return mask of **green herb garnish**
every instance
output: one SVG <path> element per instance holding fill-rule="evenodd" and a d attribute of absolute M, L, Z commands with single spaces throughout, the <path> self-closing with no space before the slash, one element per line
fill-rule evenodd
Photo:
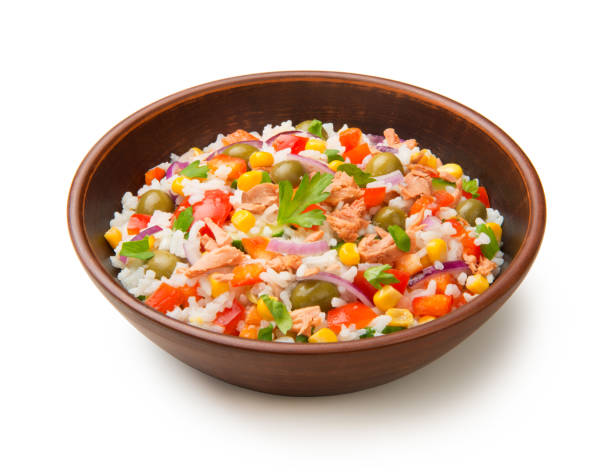
<path fill-rule="evenodd" d="M 121 256 L 137 258 L 143 260 L 147 260 L 153 257 L 154 253 L 150 250 L 149 245 L 149 241 L 147 237 L 137 241 L 127 241 L 123 243 L 121 249 L 120 254 Z"/>
<path fill-rule="evenodd" d="M 271 179 L 270 174 L 266 171 L 262 171 L 262 177 L 260 183 L 267 183 L 271 182 Z"/>
<path fill-rule="evenodd" d="M 268 327 L 262 328 L 258 330 L 257 339 L 259 340 L 272 341 L 273 337 L 272 333 L 273 333 L 274 326 L 273 325 L 269 325 Z"/>
<path fill-rule="evenodd" d="M 282 237 L 284 234 L 284 230 L 281 230 L 277 232 L 272 234 L 271 237 Z"/>
<path fill-rule="evenodd" d="M 390 225 L 387 229 L 399 249 L 404 252 L 410 252 L 411 242 L 410 238 L 407 234 L 400 226 L 394 225 Z"/>
<path fill-rule="evenodd" d="M 323 152 L 326 154 L 328 160 L 328 164 L 335 160 L 343 161 L 344 163 L 345 159 L 342 155 L 341 155 L 339 151 L 335 149 L 328 149 Z"/>
<path fill-rule="evenodd" d="M 479 184 L 478 186 L 478 180 L 475 179 L 471 180 L 463 180 L 462 183 L 462 189 L 467 193 L 471 194 L 473 199 L 474 198 L 478 198 L 479 197 L 478 190 Z"/>
<path fill-rule="evenodd" d="M 387 285 L 397 283 L 400 281 L 391 273 L 385 272 L 392 267 L 387 264 L 369 268 L 364 272 L 364 276 L 367 281 L 377 289 L 381 289 L 383 284 Z"/>
<path fill-rule="evenodd" d="M 373 337 L 376 332 L 374 328 L 370 327 L 366 327 L 365 329 L 366 331 L 364 334 L 360 335 L 360 339 L 368 338 Z"/>
<path fill-rule="evenodd" d="M 308 128 L 308 132 L 321 138 L 323 138 L 322 129 L 322 122 L 316 119 L 313 119 L 310 124 Z"/>
<path fill-rule="evenodd" d="M 200 160 L 195 160 L 179 173 L 179 174 L 189 178 L 206 178 L 209 170 L 208 166 L 204 165 L 200 167 Z"/>
<path fill-rule="evenodd" d="M 245 253 L 247 252 L 241 240 L 233 240 L 232 242 L 232 246 L 236 248 Z"/>
<path fill-rule="evenodd" d="M 382 331 L 383 334 L 387 334 L 395 332 L 406 329 L 405 327 L 399 326 L 391 326 L 387 325 Z"/>
<path fill-rule="evenodd" d="M 193 215 L 193 211 L 192 207 L 188 207 L 181 211 L 176 219 L 173 224 L 173 230 L 180 230 L 184 232 L 186 237 L 190 227 L 194 220 Z"/>
<path fill-rule="evenodd" d="M 489 244 L 479 245 L 482 254 L 490 260 L 494 258 L 496 253 L 499 251 L 499 245 L 495 235 L 491 228 L 485 224 L 481 224 L 476 227 L 476 232 L 481 233 L 486 233 L 490 240 Z"/>
<path fill-rule="evenodd" d="M 144 301 L 145 301 L 147 297 L 143 295 L 141 295 L 137 297 L 139 299 L 137 300 Z"/>
<path fill-rule="evenodd" d="M 304 174 L 297 190 L 293 196 L 293 189 L 289 181 L 284 180 L 279 183 L 279 207 L 277 220 L 279 224 L 295 224 L 305 228 L 309 228 L 315 225 L 321 225 L 325 220 L 325 216 L 322 210 L 317 209 L 304 212 L 308 206 L 321 202 L 329 196 L 329 192 L 324 192 L 334 177 L 330 174 L 325 174 L 317 173 L 311 178 Z"/>
<path fill-rule="evenodd" d="M 231 182 L 230 187 L 235 190 L 236 188 L 237 190 L 237 179 Z"/>
<path fill-rule="evenodd" d="M 353 178 L 357 185 L 362 188 L 365 188 L 368 183 L 376 181 L 369 173 L 363 172 L 360 168 L 353 164 L 343 164 L 338 167 L 338 170 L 344 172 Z"/>
<path fill-rule="evenodd" d="M 296 343 L 307 343 L 308 341 L 308 337 L 305 335 L 297 335 L 295 339 Z"/>
<path fill-rule="evenodd" d="M 291 328 L 293 324 L 292 319 L 285 305 L 281 302 L 277 300 L 272 299 L 267 295 L 262 295 L 260 298 L 263 300 L 266 306 L 274 318 L 277 326 L 284 335 Z"/>
<path fill-rule="evenodd" d="M 438 191 L 441 190 L 446 191 L 447 186 L 455 187 L 457 186 L 453 183 L 443 179 L 434 177 L 433 179 L 432 177 L 432 187 L 434 191 Z"/>

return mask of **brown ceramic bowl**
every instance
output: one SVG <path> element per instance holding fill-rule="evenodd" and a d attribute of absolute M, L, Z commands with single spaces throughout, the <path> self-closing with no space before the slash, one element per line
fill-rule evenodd
<path fill-rule="evenodd" d="M 110 130 L 88 153 L 74 176 L 68 203 L 69 230 L 75 249 L 89 276 L 111 303 L 141 332 L 175 357 L 203 372 L 231 383 L 260 391 L 290 395 L 320 395 L 350 392 L 382 384 L 412 372 L 446 353 L 478 328 L 508 299 L 526 275 L 539 249 L 545 226 L 545 199 L 539 179 L 529 160 L 513 140 L 494 124 L 470 109 L 447 98 L 413 86 L 380 78 L 336 72 L 277 72 L 230 78 L 202 85 L 174 94 L 140 110 Z M 171 152 L 181 153 L 193 146 L 203 146 L 214 140 L 219 132 L 228 133 L 237 128 L 260 130 L 266 123 L 279 123 L 287 119 L 297 122 L 313 117 L 338 124 L 347 123 L 370 133 L 380 133 L 385 127 L 394 127 L 400 136 L 415 138 L 445 161 L 459 162 L 468 175 L 479 177 L 489 190 L 492 206 L 500 210 L 505 217 L 503 241 L 507 260 L 505 269 L 489 290 L 470 303 L 435 321 L 394 334 L 350 342 L 318 345 L 290 344 L 248 340 L 206 331 L 172 319 L 144 305 L 121 287 L 109 262 L 111 251 L 103 236 L 113 212 L 119 209 L 122 194 L 129 190 L 133 192 L 142 185 L 145 171 L 168 157 Z"/>

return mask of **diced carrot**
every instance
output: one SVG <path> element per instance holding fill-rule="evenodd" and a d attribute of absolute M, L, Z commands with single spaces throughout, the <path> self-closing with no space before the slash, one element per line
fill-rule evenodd
<path fill-rule="evenodd" d="M 448 273 L 442 273 L 431 277 L 428 281 L 433 279 L 436 283 L 436 293 L 443 294 L 447 286 L 450 284 L 456 283 L 452 275 Z"/>
<path fill-rule="evenodd" d="M 386 193 L 386 187 L 373 187 L 371 188 L 366 188 L 364 194 L 364 199 L 366 207 L 369 208 L 377 206 L 381 204 L 384 200 Z"/>
<path fill-rule="evenodd" d="M 259 327 L 255 325 L 245 325 L 239 334 L 239 337 L 247 339 L 257 339 Z"/>
<path fill-rule="evenodd" d="M 331 310 L 328 313 L 327 318 L 328 327 L 337 334 L 339 333 L 343 324 L 347 326 L 354 324 L 357 329 L 363 328 L 366 326 L 377 316 L 375 312 L 364 304 L 357 302 L 353 302 Z"/>
<path fill-rule="evenodd" d="M 207 161 L 208 166 L 213 173 L 217 171 L 221 166 L 226 166 L 230 167 L 231 171 L 225 180 L 231 181 L 236 179 L 245 172 L 247 171 L 247 163 L 242 159 L 221 154 Z"/>
<path fill-rule="evenodd" d="M 252 306 L 246 314 L 245 323 L 259 326 L 259 325 L 262 320 L 262 319 L 258 312 L 256 308 L 256 306 Z"/>
<path fill-rule="evenodd" d="M 155 178 L 159 181 L 164 177 L 165 177 L 166 171 L 159 167 L 155 167 L 145 173 L 145 181 L 147 185 L 150 185 Z"/>
<path fill-rule="evenodd" d="M 246 131 L 242 129 L 237 129 L 237 130 L 223 138 L 222 139 L 222 143 L 226 146 L 239 142 L 257 140 L 257 138 Z"/>
<path fill-rule="evenodd" d="M 247 265 L 238 266 L 234 267 L 233 271 L 234 277 L 231 282 L 231 285 L 235 287 L 239 286 L 252 285 L 260 282 L 261 280 L 259 276 L 265 269 L 261 264 L 245 264 Z"/>
<path fill-rule="evenodd" d="M 197 299 L 203 298 L 198 294 L 197 289 L 197 284 L 192 286 L 186 285 L 179 287 L 179 291 L 180 289 L 183 293 L 184 301 L 181 305 L 187 305 L 189 297 L 194 297 Z"/>
<path fill-rule="evenodd" d="M 349 128 L 339 133 L 339 138 L 341 145 L 345 147 L 345 151 L 349 151 L 357 146 L 361 142 L 362 133 L 359 128 Z"/>
<path fill-rule="evenodd" d="M 270 259 L 275 256 L 275 253 L 266 250 L 269 242 L 268 238 L 261 236 L 256 236 L 251 238 L 243 238 L 242 243 L 245 249 L 250 256 L 255 259 Z"/>
<path fill-rule="evenodd" d="M 179 288 L 171 286 L 165 283 L 161 283 L 159 287 L 146 299 L 145 304 L 165 314 L 183 303 L 185 299 L 183 291 Z"/>
<path fill-rule="evenodd" d="M 435 294 L 429 296 L 417 297 L 412 301 L 413 313 L 416 317 L 427 316 L 431 316 L 438 317 L 443 316 L 450 312 L 453 302 L 453 297 L 448 295 L 440 294 Z"/>
<path fill-rule="evenodd" d="M 430 209 L 434 213 L 440 208 L 432 196 L 427 195 L 423 195 L 418 199 L 413 204 L 410 209 L 410 215 L 414 215 L 423 209 Z"/>
<path fill-rule="evenodd" d="M 348 159 L 349 159 L 351 163 L 356 164 L 360 164 L 366 156 L 370 154 L 370 150 L 367 143 L 363 143 L 356 146 L 349 150 L 344 152 L 343 156 Z"/>
<path fill-rule="evenodd" d="M 436 202 L 439 207 L 447 207 L 451 206 L 454 201 L 454 198 L 450 193 L 443 190 L 438 191 L 434 192 L 433 196 Z"/>

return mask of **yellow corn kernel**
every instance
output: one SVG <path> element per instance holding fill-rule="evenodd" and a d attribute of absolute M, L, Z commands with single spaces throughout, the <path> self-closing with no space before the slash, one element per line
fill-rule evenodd
<path fill-rule="evenodd" d="M 183 196 L 184 196 L 183 191 L 184 186 L 186 179 L 184 176 L 177 176 L 173 181 L 171 186 L 171 190 L 176 194 Z"/>
<path fill-rule="evenodd" d="M 439 166 L 435 155 L 433 155 L 429 149 L 424 149 L 412 155 L 411 155 L 410 159 L 411 163 L 418 163 L 435 169 Z"/>
<path fill-rule="evenodd" d="M 420 262 L 423 269 L 424 268 L 432 265 L 432 263 L 428 256 L 426 255 L 424 255 L 424 256 L 420 258 Z"/>
<path fill-rule="evenodd" d="M 274 317 L 261 297 L 257 302 L 256 309 L 259 316 L 263 319 L 269 321 L 274 321 Z M 269 297 L 274 300 L 279 300 L 275 297 L 271 296 Z"/>
<path fill-rule="evenodd" d="M 251 168 L 264 167 L 268 167 L 274 165 L 274 158 L 272 154 L 268 152 L 262 151 L 256 151 L 251 154 L 249 158 L 249 164 Z"/>
<path fill-rule="evenodd" d="M 255 171 L 244 172 L 237 180 L 237 188 L 242 191 L 247 191 L 260 183 L 262 179 L 263 175 L 261 171 Z"/>
<path fill-rule="evenodd" d="M 334 160 L 328 164 L 329 168 L 333 170 L 335 172 L 337 171 L 339 166 L 343 164 L 345 164 L 346 163 L 340 160 Z"/>
<path fill-rule="evenodd" d="M 440 238 L 436 238 L 429 241 L 426 245 L 426 249 L 429 260 L 433 262 L 438 261 L 445 261 L 447 252 L 447 247 L 446 242 Z"/>
<path fill-rule="evenodd" d="M 255 219 L 254 215 L 250 212 L 242 209 L 237 211 L 232 215 L 231 220 L 232 224 L 239 230 L 246 233 L 255 225 Z"/>
<path fill-rule="evenodd" d="M 216 274 L 213 274 L 208 277 L 211 287 L 211 293 L 213 298 L 215 298 L 228 291 L 229 291 L 229 282 L 225 281 L 220 281 L 216 279 Z"/>
<path fill-rule="evenodd" d="M 412 313 L 408 309 L 396 308 L 387 309 L 384 315 L 391 316 L 391 321 L 387 324 L 390 326 L 411 327 L 414 323 L 414 318 Z"/>
<path fill-rule="evenodd" d="M 458 179 L 462 177 L 463 176 L 463 172 L 462 167 L 455 163 L 450 163 L 442 166 L 441 166 L 437 169 L 439 173 L 443 174 L 447 174 L 450 175 L 456 179 Z"/>
<path fill-rule="evenodd" d="M 436 317 L 430 316 L 422 316 L 424 317 L 420 317 L 418 321 L 418 324 L 423 324 L 432 321 L 436 319 Z"/>
<path fill-rule="evenodd" d="M 477 274 L 468 277 L 466 281 L 466 288 L 474 294 L 481 294 L 489 288 L 489 283 L 485 277 L 481 274 Z"/>
<path fill-rule="evenodd" d="M 403 295 L 397 290 L 390 285 L 386 285 L 376 292 L 373 298 L 374 303 L 382 312 L 395 307 Z"/>
<path fill-rule="evenodd" d="M 360 255 L 358 251 L 357 245 L 354 243 L 344 243 L 340 248 L 338 252 L 338 256 L 340 260 L 343 264 L 348 266 L 357 265 L 360 261 Z"/>
<path fill-rule="evenodd" d="M 498 242 L 502 241 L 501 240 L 502 234 L 502 229 L 500 225 L 494 222 L 490 222 L 486 224 L 493 232 Z"/>
<path fill-rule="evenodd" d="M 239 337 L 247 339 L 257 339 L 258 329 L 258 327 L 253 325 L 245 325 L 239 334 Z"/>
<path fill-rule="evenodd" d="M 153 249 L 155 242 L 155 237 L 151 235 L 148 236 L 149 249 Z"/>
<path fill-rule="evenodd" d="M 322 153 L 326 150 L 326 142 L 322 140 L 312 138 L 307 141 L 305 148 L 307 150 L 314 150 L 318 151 Z"/>
<path fill-rule="evenodd" d="M 203 151 L 199 148 L 197 147 L 193 147 L 189 150 L 195 155 L 199 155 L 203 154 Z"/>
<path fill-rule="evenodd" d="M 122 238 L 122 236 L 121 232 L 118 228 L 114 227 L 111 227 L 104 235 L 105 238 L 109 244 L 113 249 L 118 245 Z"/>
<path fill-rule="evenodd" d="M 320 343 L 337 342 L 337 337 L 335 333 L 331 329 L 327 328 L 322 328 L 309 337 L 308 340 L 309 343 Z"/>

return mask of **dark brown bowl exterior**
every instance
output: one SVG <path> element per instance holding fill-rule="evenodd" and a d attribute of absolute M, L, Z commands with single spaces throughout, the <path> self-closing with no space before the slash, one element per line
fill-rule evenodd
<path fill-rule="evenodd" d="M 68 203 L 69 230 L 77 254 L 90 277 L 105 296 L 135 327 L 170 354 L 201 371 L 234 384 L 269 393 L 310 396 L 351 392 L 382 384 L 412 372 L 444 354 L 472 333 L 504 303 L 522 281 L 537 254 L 544 232 L 546 212 L 544 195 L 537 173 L 521 149 L 498 127 L 472 110 L 440 95 L 402 83 L 373 77 L 338 72 L 276 72 L 237 77 L 200 85 L 165 98 L 135 113 L 107 133 L 88 153 L 74 177 Z M 313 345 L 275 343 L 250 340 L 209 332 L 169 318 L 149 308 L 130 295 L 121 287 L 109 262 L 111 251 L 103 237 L 113 212 L 119 209 L 121 197 L 125 191 L 135 191 L 142 185 L 144 172 L 174 152 L 179 154 L 194 146 L 203 146 L 214 140 L 219 132 L 228 133 L 237 128 L 259 130 L 268 123 L 278 123 L 287 119 L 297 122 L 314 117 L 338 125 L 345 123 L 379 135 L 385 127 L 394 127 L 400 136 L 415 138 L 446 162 L 459 162 L 468 175 L 479 177 L 489 191 L 492 205 L 504 214 L 504 250 L 507 255 L 507 267 L 488 291 L 468 304 L 433 322 L 394 334 L 351 342 Z"/>

